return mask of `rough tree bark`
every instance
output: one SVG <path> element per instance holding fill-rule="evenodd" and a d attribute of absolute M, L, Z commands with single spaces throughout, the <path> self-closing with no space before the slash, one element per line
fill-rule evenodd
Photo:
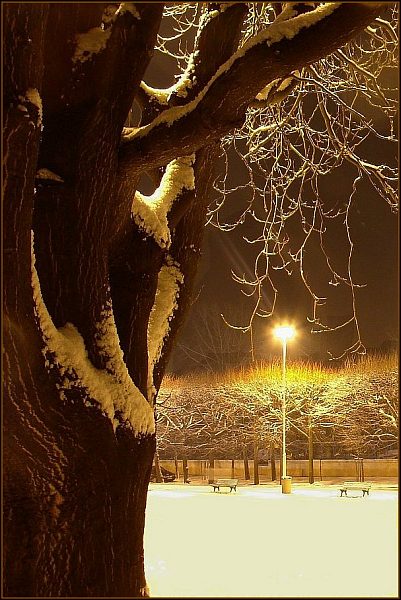
<path fill-rule="evenodd" d="M 71 58 L 63 55 L 72 49 L 64 41 L 75 31 L 85 31 L 97 24 L 106 4 L 72 5 L 67 12 L 62 5 L 7 4 L 5 8 L 5 138 L 6 142 L 4 227 L 5 279 L 5 402 L 4 406 L 6 438 L 4 448 L 5 566 L 4 593 L 13 596 L 121 596 L 145 593 L 142 541 L 147 488 L 154 448 L 154 436 L 136 437 L 121 423 L 114 434 L 110 421 L 95 407 L 87 408 L 76 390 L 61 404 L 55 378 L 46 372 L 42 341 L 37 323 L 31 284 L 31 228 L 35 234 L 36 265 L 41 283 L 43 297 L 56 326 L 69 321 L 78 325 L 94 364 L 101 366 L 94 344 L 93 327 L 107 291 L 107 240 L 110 221 L 106 208 L 114 183 L 119 135 L 131 102 L 134 84 L 141 79 L 144 67 L 140 67 L 145 49 L 122 72 L 125 81 L 107 81 L 106 74 L 96 88 L 80 73 L 71 71 Z M 121 62 L 133 50 L 135 21 L 128 13 L 120 22 L 113 51 Z M 141 9 L 149 30 L 147 51 L 153 46 L 161 11 L 158 5 Z M 39 127 L 40 111 L 34 96 L 25 108 L 21 95 L 31 89 L 42 90 L 44 131 Z M 41 165 L 56 172 L 66 183 L 34 180 Z M 133 40 L 125 46 L 117 37 Z"/>
<path fill-rule="evenodd" d="M 4 396 L 4 595 L 24 597 L 128 597 L 148 595 L 144 574 L 143 537 L 147 488 L 156 444 L 151 424 L 140 429 L 119 404 L 103 405 L 98 395 L 79 377 L 79 368 L 61 364 L 45 330 L 38 289 L 32 287 L 32 230 L 35 265 L 44 305 L 48 312 L 48 326 L 59 332 L 70 322 L 81 337 L 92 371 L 121 384 L 102 336 L 105 314 L 110 308 L 129 377 L 149 408 L 159 387 L 172 345 L 190 300 L 191 288 L 200 254 L 203 227 L 220 137 L 243 121 L 247 106 L 267 83 L 317 59 L 348 41 L 376 16 L 380 3 L 347 4 L 290 39 L 257 45 L 229 66 L 185 115 L 171 123 L 162 121 L 140 136 L 121 134 L 153 50 L 163 11 L 162 2 L 120 5 L 101 3 L 41 4 L 5 3 L 4 10 Z M 193 153 L 196 188 L 180 192 L 168 216 L 172 237 L 168 253 L 131 219 L 131 204 L 141 174 Z M 225 5 L 217 17 L 209 19 L 198 38 L 193 85 L 186 98 L 172 95 L 169 105 L 143 109 L 142 126 L 166 109 L 189 104 L 236 48 L 247 5 L 241 3 Z M 148 328 L 162 266 L 167 264 L 167 254 L 179 265 L 184 278 L 177 307 L 149 384 Z M 210 3 L 210 12 L 220 7 Z"/>

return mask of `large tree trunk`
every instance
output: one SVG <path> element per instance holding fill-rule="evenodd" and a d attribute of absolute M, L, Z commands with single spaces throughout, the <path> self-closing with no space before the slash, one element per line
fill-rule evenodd
<path fill-rule="evenodd" d="M 98 311 L 99 303 L 96 294 L 101 292 L 105 261 L 101 259 L 77 270 L 77 259 L 86 261 L 78 226 L 73 217 L 76 205 L 94 193 L 90 162 L 94 156 L 80 136 L 81 150 L 88 149 L 89 160 L 82 154 L 82 163 L 73 165 L 75 158 L 63 154 L 63 130 L 57 132 L 59 147 L 51 158 L 58 162 L 64 178 L 76 168 L 87 170 L 89 186 L 80 192 L 51 180 L 43 186 L 35 185 L 41 130 L 41 100 L 46 21 L 60 7 L 44 5 L 10 4 L 5 7 L 5 115 L 4 294 L 4 508 L 4 592 L 6 596 L 121 597 L 146 595 L 143 555 L 143 535 L 147 489 L 155 444 L 154 434 L 139 436 L 122 422 L 114 427 L 97 402 L 82 388 L 75 386 L 61 394 L 59 376 L 48 372 L 49 354 L 45 358 L 43 333 L 39 327 L 38 290 L 32 290 L 32 225 L 36 211 L 36 264 L 44 296 L 55 323 L 64 324 L 67 318 L 79 324 L 90 352 L 90 319 L 85 318 L 85 310 Z M 60 222 L 59 235 L 46 235 L 51 220 Z M 71 246 L 68 258 L 60 250 L 60 240 Z M 91 20 L 84 8 L 75 14 L 84 21 Z M 106 150 L 100 159 L 104 167 L 110 157 Z M 95 177 L 98 183 L 102 175 L 108 180 L 110 168 Z M 89 218 L 84 236 L 92 235 Z M 50 121 L 47 141 L 50 147 L 52 134 Z M 70 121 L 69 134 L 79 132 Z M 48 202 L 55 202 L 47 214 Z"/>

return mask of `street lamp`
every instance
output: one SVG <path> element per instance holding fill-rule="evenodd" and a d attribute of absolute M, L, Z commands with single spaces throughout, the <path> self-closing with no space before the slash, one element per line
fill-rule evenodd
<path fill-rule="evenodd" d="M 286 363 L 287 341 L 293 338 L 295 334 L 294 329 L 290 326 L 277 326 L 274 331 L 275 336 L 282 342 L 282 479 L 287 478 L 286 461 Z M 285 487 L 282 480 L 282 488 L 283 493 L 287 493 L 290 491 L 290 487 Z"/>

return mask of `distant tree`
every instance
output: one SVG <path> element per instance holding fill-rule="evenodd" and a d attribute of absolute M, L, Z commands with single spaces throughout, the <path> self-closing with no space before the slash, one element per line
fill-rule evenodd
<path fill-rule="evenodd" d="M 160 392 L 162 397 L 168 393 L 169 403 L 162 402 L 158 408 L 158 432 L 166 454 L 173 452 L 178 448 L 181 455 L 185 452 L 193 458 L 208 459 L 212 473 L 214 458 L 244 458 L 244 471 L 249 475 L 248 458 L 254 455 L 257 464 L 258 450 L 263 446 L 266 438 L 265 408 L 255 403 L 253 398 L 238 388 L 239 375 L 234 370 L 225 373 L 187 375 L 183 377 L 166 377 Z M 181 436 L 184 430 L 186 434 L 184 443 Z M 255 468 L 255 478 L 259 471 Z"/>
<path fill-rule="evenodd" d="M 312 173 L 323 173 L 346 159 L 394 206 L 394 169 L 362 160 L 356 150 L 364 135 L 377 135 L 357 103 L 357 97 L 387 114 L 391 123 L 395 101 L 379 82 L 380 69 L 391 66 L 397 42 L 393 10 L 387 3 L 150 3 L 7 3 L 2 3 L 4 44 L 4 247 L 4 486 L 4 595 L 24 597 L 138 597 L 148 595 L 144 572 L 143 536 L 147 490 L 155 447 L 154 403 L 177 332 L 189 304 L 221 146 L 238 134 L 248 136 L 251 161 L 267 148 L 266 162 L 257 161 L 264 184 L 253 178 L 267 212 L 262 218 L 248 201 L 246 209 L 256 222 L 265 222 L 253 287 L 260 298 L 262 282 L 270 283 L 271 256 L 284 256 L 287 246 L 283 228 L 294 209 L 301 218 L 306 239 L 336 210 L 322 205 Z M 155 48 L 169 57 L 172 75 L 179 78 L 169 89 L 157 90 L 143 81 Z M 318 127 L 308 115 L 295 143 L 292 116 L 302 110 L 301 99 L 314 88 L 321 117 Z M 300 179 L 308 183 L 307 195 L 291 194 L 287 185 Z M 335 284 L 343 280 L 355 288 L 351 280 L 331 267 Z M 142 184 L 145 178 L 154 181 L 154 193 L 147 197 Z M 293 254 L 302 271 L 305 243 Z M 307 139 L 312 142 L 312 155 L 303 150 Z M 209 215 L 220 221 L 215 205 Z M 269 126 L 277 134 L 271 146 Z M 167 23 L 167 36 L 157 36 Z M 280 114 L 281 101 L 290 109 Z M 299 82 L 295 96 L 288 93 Z M 167 38 L 177 47 L 171 52 Z"/>
<path fill-rule="evenodd" d="M 280 392 L 275 375 L 271 378 L 272 372 L 276 374 L 277 368 L 273 367 L 268 368 L 261 374 L 262 370 L 255 367 L 244 368 L 233 373 L 226 385 L 226 394 L 230 399 L 236 418 L 236 429 L 241 432 L 242 445 L 246 452 L 247 456 L 253 456 L 253 465 L 254 481 L 256 485 L 260 483 L 259 470 L 260 453 L 262 452 L 270 457 L 272 466 L 272 479 L 276 478 L 275 467 L 275 449 L 280 443 L 280 404 L 279 400 Z M 242 426 L 240 430 L 238 420 Z"/>
<path fill-rule="evenodd" d="M 336 428 L 339 442 L 346 451 L 356 457 L 370 457 L 382 454 L 389 450 L 398 448 L 399 424 L 399 407 L 398 354 L 394 354 L 387 356 L 379 356 L 367 357 L 343 371 L 348 384 L 348 393 L 341 398 L 341 407 L 336 416 Z"/>
<path fill-rule="evenodd" d="M 180 448 L 181 455 L 184 451 L 192 458 L 220 457 L 225 458 L 254 457 L 254 481 L 259 484 L 258 459 L 260 450 L 269 451 L 273 466 L 275 448 L 282 444 L 282 403 L 283 395 L 281 366 L 278 362 L 207 375 L 191 375 L 166 379 L 161 389 L 161 396 L 168 393 L 171 404 L 163 402 L 159 410 L 159 436 L 165 449 Z M 398 396 L 397 355 L 388 356 L 366 357 L 356 363 L 352 361 L 342 367 L 333 368 L 314 363 L 296 362 L 287 367 L 286 396 L 287 449 L 306 450 L 308 457 L 308 475 L 310 484 L 314 482 L 313 464 L 314 456 L 314 443 L 325 439 L 328 431 L 335 435 L 337 452 L 353 453 L 356 457 L 371 456 L 396 446 L 398 433 Z M 182 442 L 184 430 L 186 442 Z"/>
<path fill-rule="evenodd" d="M 202 306 L 195 303 L 191 313 L 191 321 L 190 330 L 180 337 L 174 352 L 172 368 L 173 372 L 180 375 L 193 372 L 206 372 L 226 371 L 251 362 L 252 358 L 250 336 L 227 326 L 219 313 L 226 312 L 223 306 L 218 309 L 217 305 Z M 231 316 L 234 311 L 229 309 Z"/>
<path fill-rule="evenodd" d="M 341 378 L 337 376 L 336 372 L 327 367 L 323 369 L 317 364 L 307 364 L 302 367 L 302 380 L 289 388 L 289 412 L 288 417 L 290 430 L 298 432 L 307 440 L 308 468 L 308 475 L 309 483 L 314 483 L 314 442 L 320 438 L 322 433 L 326 428 L 333 429 L 340 416 L 342 410 L 344 410 L 344 405 L 341 401 L 345 393 Z M 289 436 L 289 445 L 291 446 L 291 436 Z"/>
<path fill-rule="evenodd" d="M 227 415 L 225 411 L 224 398 L 216 391 L 215 380 L 193 375 L 180 378 L 166 377 L 164 384 L 160 391 L 161 400 L 157 399 L 157 418 L 159 446 L 166 453 L 179 454 L 185 456 L 205 458 L 217 455 L 226 444 L 222 442 L 227 432 Z M 169 394 L 167 400 L 162 399 L 165 394 Z"/>
<path fill-rule="evenodd" d="M 309 481 L 313 484 L 313 442 L 315 433 L 321 428 L 334 425 L 333 419 L 339 405 L 333 387 L 332 374 L 330 369 L 323 369 L 319 364 L 303 363 L 298 361 L 287 368 L 286 386 L 285 390 L 286 400 L 286 415 L 287 449 L 294 447 L 302 447 L 303 438 L 306 438 L 309 461 Z M 260 422 L 259 441 L 274 454 L 274 448 L 282 444 L 282 418 L 283 394 L 281 364 L 277 363 L 252 367 L 237 376 L 237 384 L 248 406 L 252 406 L 252 415 L 250 421 Z M 271 456 L 273 466 L 274 456 Z"/>
<path fill-rule="evenodd" d="M 164 390 L 161 390 L 156 406 L 157 414 L 156 419 L 156 423 L 158 431 L 158 448 L 163 454 L 168 456 L 170 454 L 185 461 L 189 457 L 194 459 L 194 453 L 198 447 L 198 430 L 203 424 L 194 416 L 192 408 L 193 402 L 185 385 L 180 382 L 178 387 L 172 392 L 168 379 L 166 383 L 169 394 L 167 399 L 160 401 L 160 396 L 163 397 Z"/>

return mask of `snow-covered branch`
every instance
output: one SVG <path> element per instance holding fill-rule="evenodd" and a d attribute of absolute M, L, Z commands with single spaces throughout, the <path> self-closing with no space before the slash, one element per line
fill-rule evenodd
<path fill-rule="evenodd" d="M 151 196 L 146 196 L 137 191 L 132 206 L 132 215 L 136 224 L 149 235 L 153 236 L 155 240 L 161 248 L 170 248 L 171 238 L 168 222 L 168 215 L 173 205 L 179 198 L 185 190 L 193 190 L 195 185 L 194 177 L 193 164 L 195 158 L 193 154 L 192 156 L 178 158 L 170 162 L 167 166 L 159 186 Z"/>
<path fill-rule="evenodd" d="M 151 311 L 148 326 L 148 391 L 149 401 L 153 398 L 154 393 L 153 378 L 154 369 L 160 357 L 165 339 L 169 333 L 170 327 L 169 323 L 177 306 L 177 301 L 179 294 L 180 287 L 183 282 L 183 276 L 179 269 L 179 265 L 172 264 L 170 265 L 164 265 L 159 272 L 157 289 L 154 304 Z"/>
<path fill-rule="evenodd" d="M 123 169 L 135 168 L 144 157 L 151 166 L 163 165 L 173 158 L 179 147 L 189 154 L 231 129 L 236 122 L 242 122 L 248 105 L 265 85 L 278 78 L 287 77 L 294 71 L 321 58 L 344 44 L 373 20 L 380 10 L 380 5 L 327 3 L 312 11 L 272 25 L 250 39 L 223 64 L 195 98 L 183 106 L 173 107 L 162 112 L 149 124 L 123 136 L 119 159 Z M 259 77 L 254 77 L 256 71 Z"/>

